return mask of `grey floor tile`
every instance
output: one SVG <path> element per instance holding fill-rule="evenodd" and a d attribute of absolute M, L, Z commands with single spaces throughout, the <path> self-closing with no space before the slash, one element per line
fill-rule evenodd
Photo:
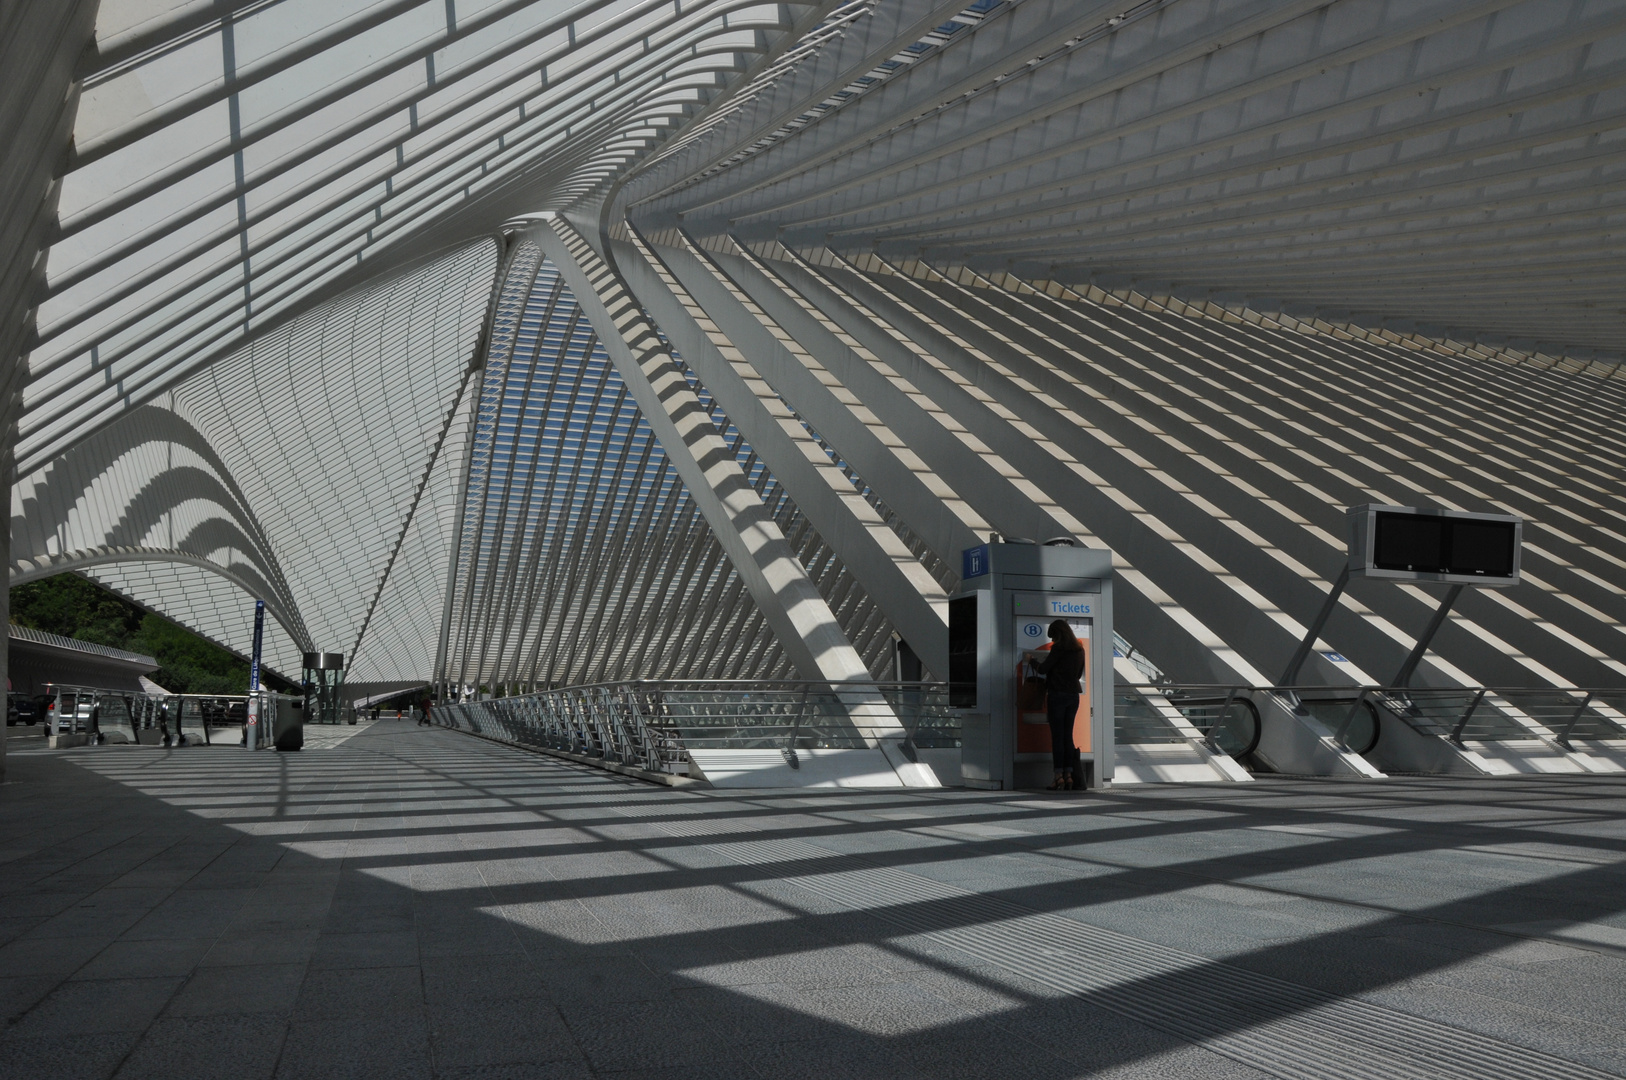
<path fill-rule="evenodd" d="M 1452 782 L 1347 786 L 1271 780 L 1217 792 L 1175 787 L 1114 790 L 1068 816 L 1021 809 L 1006 796 L 868 794 L 689 796 L 614 782 L 442 732 L 414 732 L 413 750 L 367 751 L 365 734 L 322 756 L 229 756 L 213 779 L 203 756 L 146 759 L 126 785 L 96 778 L 87 765 L 39 761 L 122 801 L 92 821 L 68 785 L 50 844 L 6 863 L 6 800 L 30 785 L 0 788 L 0 894 L 27 914 L 0 921 L 0 1006 L 20 1020 L 0 1040 L 0 1075 L 105 1075 L 121 1061 L 133 1076 L 262 1076 L 286 1019 L 282 1076 L 439 1076 L 447 1080 L 608 1077 L 935 1080 L 1256 1078 L 1248 1067 L 1022 977 L 1000 946 L 963 952 L 889 919 L 936 916 L 904 894 L 865 910 L 771 874 L 807 868 L 742 866 L 708 841 L 793 835 L 900 870 L 1107 927 L 1305 985 L 1355 992 L 1390 1008 L 1619 1072 L 1626 1048 L 1618 959 L 1456 925 L 1476 918 L 1616 925 L 1625 872 L 1603 860 L 1564 867 L 1467 851 L 1469 844 L 1540 828 L 1540 815 L 1512 805 L 1503 793 L 1563 787 L 1547 780 L 1472 789 Z M 291 816 L 275 822 L 246 804 L 213 822 L 138 791 L 149 782 L 166 797 L 269 766 L 293 777 Z M 1590 802 L 1549 798 L 1567 839 L 1612 854 L 1626 839 L 1626 784 L 1587 779 Z M 1322 901 L 1271 899 L 1203 877 L 1260 880 L 1418 906 L 1453 904 L 1444 923 Z M 1399 822 L 1380 843 L 1250 827 L 1332 820 Z M 904 832 L 934 817 L 952 823 L 1019 823 L 1021 838 L 952 840 Z M 126 978 L 167 972 L 188 977 L 162 1014 L 164 979 Z M 674 821 L 693 834 L 677 845 L 655 822 Z M 117 938 L 108 928 L 139 910 L 135 933 Z M 240 1058 L 191 1052 L 212 1044 L 237 1048 Z M 1008 925 L 1019 954 L 1044 954 Z M 285 845 L 309 843 L 342 857 L 318 857 Z M 560 819 L 546 824 L 516 802 Z M 116 1030 L 86 1031 L 80 1016 Z"/>
<path fill-rule="evenodd" d="M 770 1031 L 776 1043 L 826 1038 L 841 1031 L 824 1018 L 814 1015 L 806 1009 L 797 989 L 776 984 L 752 984 L 745 987 L 713 987 L 680 989 L 672 994 L 672 1000 L 703 1022 L 723 1040 L 748 1040 Z M 569 1017 L 578 1008 L 562 1001 L 561 1007 Z"/>
<path fill-rule="evenodd" d="M 116 940 L 72 976 L 81 979 L 130 978 L 165 976 L 183 976 L 189 973 L 210 949 L 211 942 L 209 938 Z"/>
<path fill-rule="evenodd" d="M 909 982 L 892 984 L 833 987 L 795 988 L 795 999 L 803 1011 L 835 1025 L 878 1036 L 892 1036 L 949 1026 L 969 1018 L 970 1014 L 960 1007 Z"/>
<path fill-rule="evenodd" d="M 537 964 L 524 954 L 505 955 L 439 956 L 425 958 L 420 964 L 425 1001 L 430 1006 L 453 1005 L 484 1001 L 550 998 L 548 986 Z"/>
<path fill-rule="evenodd" d="M 136 922 L 122 935 L 128 939 L 194 937 L 215 937 L 226 931 L 237 917 L 234 909 L 212 907 L 205 903 L 187 903 L 167 902 Z"/>
<path fill-rule="evenodd" d="M 312 969 L 414 966 L 419 960 L 417 937 L 411 930 L 401 931 L 362 933 L 324 933 L 316 941 L 310 957 Z"/>
<path fill-rule="evenodd" d="M 90 1034 L 18 1036 L 10 1033 L 0 1041 L 0 1080 L 104 1080 L 111 1075 L 140 1037 L 138 1032 L 107 1032 Z"/>
<path fill-rule="evenodd" d="M 560 1062 L 582 1063 L 583 1055 L 569 1030 L 550 1001 L 541 998 L 513 1001 L 488 1001 L 473 1005 L 437 1006 L 426 1011 L 437 1068 Z"/>
<path fill-rule="evenodd" d="M 145 906 L 127 907 L 123 905 L 102 903 L 97 905 L 83 904 L 68 908 L 46 920 L 33 930 L 29 937 L 47 939 L 118 936 L 123 934 L 149 914 Z M 102 890 L 97 896 L 104 898 L 114 890 Z"/>
<path fill-rule="evenodd" d="M 472 1066 L 439 1066 L 436 1071 L 437 1080 L 592 1080 L 594 1075 L 584 1062 L 559 1062 L 488 1065 Z"/>
<path fill-rule="evenodd" d="M 956 1025 L 951 1031 L 929 1031 L 894 1041 L 891 1050 L 913 1070 L 935 1080 L 1065 1080 L 1078 1074 L 1076 1066 L 1043 1045 L 1011 1038 L 1004 1030 L 985 1024 Z"/>
<path fill-rule="evenodd" d="M 23 1016 L 11 1030 L 20 1035 L 61 1035 L 144 1030 L 162 1010 L 182 983 L 180 978 L 70 981 L 62 983 Z"/>
<path fill-rule="evenodd" d="M 1619 1076 L 1626 1076 L 1626 1045 L 1590 1047 L 1572 1054 L 1573 1059 L 1594 1067 Z"/>
<path fill-rule="evenodd" d="M 519 946 L 514 930 L 494 919 L 489 918 L 478 922 L 456 926 L 428 923 L 420 918 L 417 928 L 420 954 L 425 957 L 486 954 L 504 955 L 516 952 Z"/>
<path fill-rule="evenodd" d="M 96 937 L 60 939 L 44 939 L 26 936 L 0 948 L 0 973 L 13 976 L 54 974 L 67 976 L 92 959 L 116 939 L 112 937 Z"/>
<path fill-rule="evenodd" d="M 295 934 L 318 933 L 328 924 L 331 909 L 326 901 L 312 901 L 292 904 L 273 904 L 255 907 L 245 912 L 239 912 L 220 931 L 221 935 L 266 933 L 288 933 Z M 355 931 L 368 930 L 397 930 L 405 928 L 397 923 L 385 926 L 358 925 L 347 928 Z"/>
<path fill-rule="evenodd" d="M 42 922 L 86 900 L 93 890 L 66 890 L 31 884 L 23 885 L 19 877 L 27 871 L 14 865 L 3 867 L 8 875 L 19 875 L 16 887 L 3 893 L 10 917 L 24 917 Z"/>
<path fill-rule="evenodd" d="M 562 998 L 610 1002 L 649 1000 L 665 996 L 671 988 L 669 981 L 659 976 L 633 956 L 612 953 L 597 956 L 554 958 L 536 961 L 536 970 L 550 992 Z"/>
<path fill-rule="evenodd" d="M 383 1019 L 420 1014 L 422 1001 L 421 974 L 417 966 L 390 968 L 345 969 L 310 971 L 306 976 L 295 1007 L 295 1018 L 302 1021 Z"/>
<path fill-rule="evenodd" d="M 987 1023 L 1020 1039 L 1022 1043 L 1040 1046 L 1078 1066 L 1099 1069 L 1156 1058 L 1187 1045 L 1175 1037 L 1074 998 L 1060 997 L 1031 1003 L 1024 1008 L 987 1018 Z"/>
<path fill-rule="evenodd" d="M 566 1020 L 580 1048 L 596 1071 L 607 1072 L 634 1069 L 658 1069 L 739 1060 L 739 1049 L 702 1023 L 693 1011 L 674 1002 L 607 1003 L 595 1009 L 581 1009 L 566 1013 Z"/>
<path fill-rule="evenodd" d="M 45 920 L 45 916 L 25 916 L 21 917 L 6 917 L 0 918 L 0 947 L 23 935 L 39 925 Z M 0 873 L 4 872 L 5 866 L 0 863 Z"/>
<path fill-rule="evenodd" d="M 216 939 L 200 961 L 200 966 L 234 966 L 260 964 L 307 963 L 313 953 L 320 934 L 314 927 L 302 930 L 255 930 L 247 932 L 229 932 Z"/>
<path fill-rule="evenodd" d="M 31 976 L 0 977 L 0 1029 L 9 1023 L 42 1000 L 63 981 L 60 975 L 35 975 Z"/>
<path fill-rule="evenodd" d="M 1097 1076 L 1111 1080 L 1270 1080 L 1273 1075 L 1195 1046 L 1182 1046 L 1156 1054 L 1128 1061 L 1086 1065 L 1087 1071 L 1081 1075 Z"/>
<path fill-rule="evenodd" d="M 566 956 L 621 943 L 621 936 L 593 916 L 583 904 L 573 898 L 505 903 L 501 909 L 502 918 L 512 927 L 523 948 L 534 957 Z"/>
<path fill-rule="evenodd" d="M 325 933 L 342 934 L 369 934 L 412 933 L 417 925 L 411 907 L 396 905 L 384 907 L 355 907 L 336 899 L 331 907 L 326 909 L 319 923 Z"/>
<path fill-rule="evenodd" d="M 774 1080 L 928 1080 L 930 1075 L 915 1068 L 907 1053 L 890 1042 L 852 1032 L 826 1033 L 816 1040 L 782 1041 L 771 1034 L 751 1040 L 742 1047 L 742 1063 L 764 1077 Z"/>
<path fill-rule="evenodd" d="M 288 1024 L 282 1016 L 259 1015 L 241 1016 L 224 1015 L 161 1018 L 152 1025 L 116 1074 L 116 1080 L 266 1080 L 273 1076 Z"/>
<path fill-rule="evenodd" d="M 763 1073 L 753 1062 L 746 1060 L 719 1060 L 696 1065 L 649 1068 L 636 1068 L 611 1072 L 599 1072 L 599 1076 L 612 1077 L 616 1080 L 772 1080 L 773 1074 Z M 898 1080 L 911 1080 L 905 1076 L 900 1076 Z"/>
<path fill-rule="evenodd" d="M 297 1021 L 290 1025 L 275 1076 L 279 1080 L 428 1080 L 433 1073 L 427 1030 L 421 1018 L 394 1017 L 389 1019 Z"/>
<path fill-rule="evenodd" d="M 287 1014 L 293 1009 L 307 970 L 302 964 L 197 968 L 182 990 L 174 997 L 166 1011 L 170 1016 L 185 1017 L 234 1014 Z"/>

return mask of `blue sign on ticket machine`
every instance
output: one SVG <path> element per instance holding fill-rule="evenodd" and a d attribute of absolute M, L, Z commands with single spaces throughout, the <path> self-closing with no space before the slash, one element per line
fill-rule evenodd
<path fill-rule="evenodd" d="M 949 600 L 949 662 L 950 706 L 960 713 L 962 728 L 962 780 L 967 787 L 1001 790 L 1045 787 L 1053 777 L 1051 734 L 1046 718 L 1045 690 L 1026 661 L 1029 652 L 1049 650 L 1049 629 L 1054 620 L 1063 620 L 1085 647 L 1084 689 L 1074 722 L 1073 739 L 1088 787 L 1102 787 L 1113 779 L 1114 717 L 1112 602 L 1112 557 L 1109 551 L 1060 544 L 992 543 L 965 550 L 962 560 L 962 591 Z"/>

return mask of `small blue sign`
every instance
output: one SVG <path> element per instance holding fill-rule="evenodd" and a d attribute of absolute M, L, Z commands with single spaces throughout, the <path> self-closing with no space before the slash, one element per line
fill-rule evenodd
<path fill-rule="evenodd" d="M 1336 652 L 1326 652 L 1322 655 L 1328 660 L 1335 663 L 1348 663 L 1347 658 Z"/>
<path fill-rule="evenodd" d="M 1035 645 L 1043 640 L 1047 632 L 1047 628 L 1045 624 L 1039 621 L 1030 620 L 1023 623 L 1020 628 L 1020 632 L 1025 644 Z"/>
<path fill-rule="evenodd" d="M 250 693 L 257 693 L 260 689 L 260 677 L 265 609 L 264 600 L 256 600 L 255 617 L 253 630 L 250 675 Z"/>
<path fill-rule="evenodd" d="M 969 579 L 981 576 L 989 572 L 989 549 L 987 545 L 980 546 L 963 550 L 962 579 Z"/>

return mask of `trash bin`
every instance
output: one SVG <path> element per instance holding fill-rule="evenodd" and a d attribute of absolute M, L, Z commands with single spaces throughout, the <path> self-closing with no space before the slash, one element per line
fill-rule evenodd
<path fill-rule="evenodd" d="M 297 751 L 303 748 L 303 724 L 304 718 L 303 701 L 299 698 L 276 695 L 274 699 L 276 703 L 272 734 L 274 748 L 279 751 Z"/>

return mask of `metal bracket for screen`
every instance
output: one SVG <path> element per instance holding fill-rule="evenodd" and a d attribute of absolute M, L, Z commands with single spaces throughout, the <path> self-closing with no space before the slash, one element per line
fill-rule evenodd
<path fill-rule="evenodd" d="M 1315 642 L 1320 636 L 1331 613 L 1349 581 L 1351 574 L 1350 565 L 1346 562 L 1316 617 L 1295 651 L 1278 683 L 1279 686 L 1293 686 L 1303 663 L 1307 660 Z"/>
<path fill-rule="evenodd" d="M 1349 507 L 1349 557 L 1279 681 L 1280 687 L 1293 685 L 1345 588 L 1353 577 L 1453 584 L 1391 684 L 1406 686 L 1465 586 L 1498 588 L 1518 585 L 1522 542 L 1522 519 L 1515 516 L 1374 504 Z"/>

